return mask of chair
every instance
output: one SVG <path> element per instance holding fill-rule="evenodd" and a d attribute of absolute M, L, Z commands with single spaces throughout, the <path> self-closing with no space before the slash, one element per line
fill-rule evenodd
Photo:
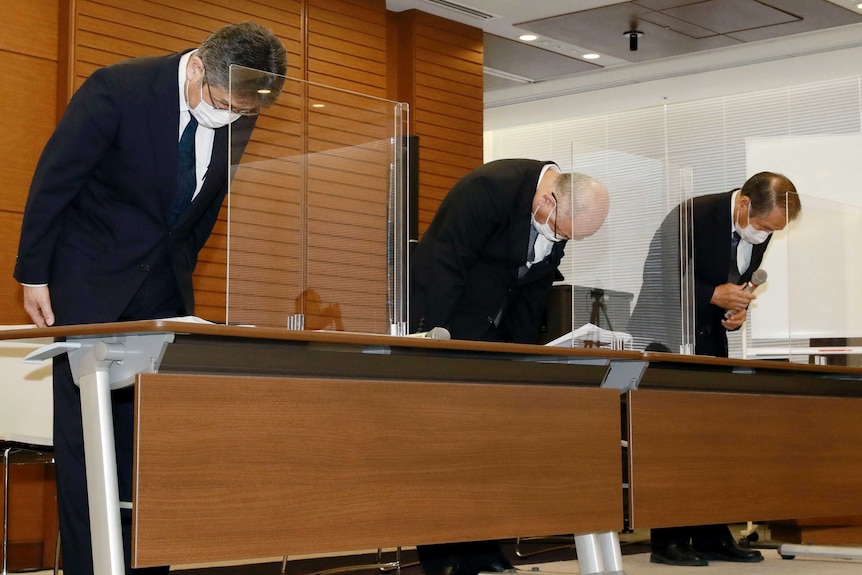
<path fill-rule="evenodd" d="M 0 562 L 0 575 L 8 575 L 9 524 L 10 469 L 14 462 L 14 456 L 21 454 L 28 454 L 28 459 L 25 463 L 36 464 L 48 464 L 53 463 L 53 457 L 50 446 L 33 445 L 14 442 L 5 442 L 6 444 L 3 450 L 3 516 L 2 543 L 2 562 Z M 53 569 L 55 575 L 59 574 L 60 550 L 60 536 L 58 527 Z"/>
<path fill-rule="evenodd" d="M 52 372 L 49 366 L 35 365 L 22 363 L 27 354 L 50 342 L 49 338 L 37 338 L 26 341 L 0 341 L 0 366 L 3 370 L 3 377 L 0 381 L 0 447 L 4 463 L 4 500 L 2 546 L 3 552 L 2 575 L 7 575 L 8 562 L 7 558 L 9 518 L 9 476 L 10 466 L 16 458 L 25 456 L 46 461 L 53 461 L 52 412 Z M 58 573 L 59 559 L 59 532 L 53 572 Z M 0 326 L 0 330 L 30 327 L 31 326 Z"/>

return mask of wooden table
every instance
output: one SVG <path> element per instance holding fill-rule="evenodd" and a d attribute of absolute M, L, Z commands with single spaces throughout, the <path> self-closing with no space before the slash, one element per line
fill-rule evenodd
<path fill-rule="evenodd" d="M 112 439 L 104 413 L 108 388 L 136 384 L 136 435 L 132 565 L 139 567 L 576 532 L 582 574 L 621 570 L 621 562 L 602 566 L 601 553 L 581 547 L 594 534 L 633 528 L 792 518 L 862 512 L 856 493 L 862 485 L 856 418 L 862 406 L 862 369 L 590 349 L 555 348 L 329 332 L 305 332 L 167 321 L 151 321 L 2 332 L 5 338 L 64 337 L 83 347 L 70 355 L 82 389 L 82 407 L 98 424 L 88 432 L 88 478 L 96 555 L 104 573 L 121 573 L 122 558 L 113 521 L 120 513 L 110 470 Z M 620 438 L 628 438 L 628 470 L 623 478 Z M 628 515 L 623 512 L 623 483 L 628 485 Z M 102 454 L 91 467 L 92 452 Z"/>
<path fill-rule="evenodd" d="M 149 321 L 4 332 L 4 337 L 65 337 L 86 359 L 71 358 L 82 389 L 82 409 L 100 423 L 85 439 L 88 446 L 98 444 L 102 456 L 88 470 L 95 554 L 105 573 L 119 572 L 123 548 L 117 549 L 119 506 L 109 467 L 113 449 L 106 390 L 136 383 L 136 438 L 133 509 L 133 566 L 138 567 L 436 543 L 563 533 L 618 532 L 622 526 L 619 390 L 601 387 L 613 379 L 611 363 L 642 363 L 638 353 L 449 341 L 330 332 L 306 332 L 165 321 Z"/>
<path fill-rule="evenodd" d="M 862 369 L 647 353 L 649 364 L 636 390 L 627 391 L 631 527 L 638 528 L 816 517 L 862 513 L 862 500 L 857 496 L 862 484 L 862 427 L 859 422 L 862 411 Z"/>

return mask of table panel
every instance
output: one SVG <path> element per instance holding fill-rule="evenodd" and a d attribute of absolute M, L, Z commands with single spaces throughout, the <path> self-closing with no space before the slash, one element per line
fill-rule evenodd
<path fill-rule="evenodd" d="M 137 386 L 133 564 L 137 567 L 349 550 L 547 534 L 616 531 L 622 528 L 621 471 L 618 390 L 519 384 L 356 380 L 297 377 L 259 377 L 141 374 Z"/>
<path fill-rule="evenodd" d="M 772 520 L 862 513 L 862 500 L 857 496 L 862 485 L 862 428 L 859 424 L 862 399 L 677 391 L 637 390 L 628 392 L 631 527 L 638 528 Z"/>

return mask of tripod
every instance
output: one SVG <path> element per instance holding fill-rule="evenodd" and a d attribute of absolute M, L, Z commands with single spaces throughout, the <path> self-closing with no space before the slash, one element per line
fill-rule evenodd
<path fill-rule="evenodd" d="M 607 311 L 604 300 L 604 289 L 594 288 L 590 290 L 590 295 L 593 301 L 590 318 L 590 323 L 600 328 L 602 314 L 603 315 L 609 331 L 614 331 L 609 317 Z M 598 341 L 584 341 L 584 347 L 602 347 L 610 344 L 602 342 L 600 337 Z"/>
<path fill-rule="evenodd" d="M 595 288 L 590 291 L 590 295 L 593 301 L 590 318 L 589 322 L 601 328 L 601 317 L 603 315 L 609 331 L 613 331 L 613 329 L 604 300 L 604 290 L 602 289 Z"/>

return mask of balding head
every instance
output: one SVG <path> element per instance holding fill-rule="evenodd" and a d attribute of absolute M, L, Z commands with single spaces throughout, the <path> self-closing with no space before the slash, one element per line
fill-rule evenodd
<path fill-rule="evenodd" d="M 556 193 L 559 203 L 558 209 L 561 221 L 571 219 L 572 226 L 570 238 L 578 240 L 583 239 L 596 233 L 605 221 L 609 208 L 609 195 L 604 185 L 591 177 L 581 173 L 559 174 L 555 183 Z"/>

